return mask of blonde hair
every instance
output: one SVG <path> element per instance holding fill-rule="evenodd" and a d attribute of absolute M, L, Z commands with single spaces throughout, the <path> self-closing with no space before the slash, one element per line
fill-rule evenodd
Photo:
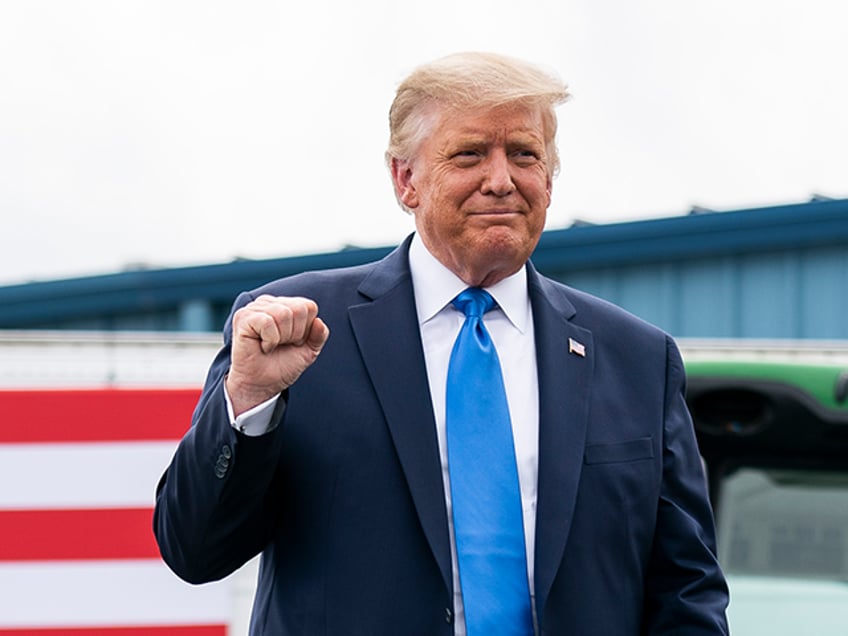
<path fill-rule="evenodd" d="M 389 112 L 390 134 L 389 146 L 386 152 L 386 161 L 390 166 L 392 159 L 411 160 L 433 125 L 433 106 L 456 110 L 472 108 L 490 108 L 507 105 L 539 107 L 543 118 L 549 174 L 554 175 L 560 166 L 555 141 L 557 122 L 554 108 L 568 99 L 569 95 L 565 84 L 555 75 L 525 61 L 492 53 L 467 52 L 449 55 L 416 68 L 399 86 Z"/>

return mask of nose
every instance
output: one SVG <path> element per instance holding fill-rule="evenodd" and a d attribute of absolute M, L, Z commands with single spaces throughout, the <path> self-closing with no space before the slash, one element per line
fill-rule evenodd
<path fill-rule="evenodd" d="M 482 190 L 483 194 L 491 194 L 501 197 L 511 194 L 515 189 L 515 185 L 512 178 L 510 161 L 505 152 L 494 152 L 487 159 L 485 176 L 482 185 Z"/>

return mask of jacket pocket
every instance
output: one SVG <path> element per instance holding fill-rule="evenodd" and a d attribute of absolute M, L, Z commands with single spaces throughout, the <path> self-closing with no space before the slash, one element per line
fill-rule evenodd
<path fill-rule="evenodd" d="M 652 436 L 632 440 L 619 442 L 587 445 L 584 454 L 584 464 L 590 464 L 629 462 L 654 458 Z"/>

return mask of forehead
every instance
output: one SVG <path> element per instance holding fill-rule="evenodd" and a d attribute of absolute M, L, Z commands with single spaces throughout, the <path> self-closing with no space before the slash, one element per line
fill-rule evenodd
<path fill-rule="evenodd" d="M 522 105 L 507 105 L 503 106 L 468 108 L 463 109 L 444 107 L 439 107 L 431 114 L 434 118 L 433 137 L 453 137 L 457 135 L 477 136 L 486 138 L 512 136 L 530 136 L 544 139 L 544 124 L 540 107 Z"/>

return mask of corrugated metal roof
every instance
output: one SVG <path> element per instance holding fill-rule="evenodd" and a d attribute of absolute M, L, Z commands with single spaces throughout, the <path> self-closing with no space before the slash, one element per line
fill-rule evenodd
<path fill-rule="evenodd" d="M 721 272 L 718 260 L 733 255 L 748 255 L 787 250 L 848 247 L 848 198 L 724 212 L 709 212 L 633 222 L 580 226 L 544 232 L 532 259 L 543 273 L 581 285 L 593 271 L 606 272 L 619 268 L 651 270 L 652 265 L 700 261 L 716 259 L 716 276 Z M 200 301 L 226 309 L 238 293 L 277 278 L 308 270 L 341 267 L 373 261 L 388 253 L 393 246 L 363 249 L 351 248 L 336 252 L 262 260 L 243 260 L 202 266 L 134 271 L 0 287 L 0 328 L 57 327 L 67 323 L 77 326 L 95 318 L 175 312 L 187 302 Z M 590 291 L 605 295 L 595 280 Z M 612 301 L 627 305 L 626 299 L 611 297 Z M 653 278 L 644 285 L 660 285 Z"/>

